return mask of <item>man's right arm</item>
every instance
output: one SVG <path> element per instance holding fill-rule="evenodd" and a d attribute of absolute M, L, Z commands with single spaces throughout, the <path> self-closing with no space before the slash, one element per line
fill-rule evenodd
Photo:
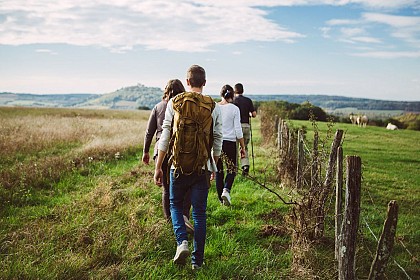
<path fill-rule="evenodd" d="M 250 113 L 249 112 L 250 117 L 251 117 L 255 118 L 256 116 L 256 112 L 255 108 L 251 99 L 249 99 L 250 103 L 250 111 L 249 109 Z"/>
<path fill-rule="evenodd" d="M 156 161 L 156 163 L 154 177 L 154 181 L 156 185 L 161 186 L 163 185 L 163 174 L 162 165 L 166 152 L 159 150 L 158 153 Z"/>

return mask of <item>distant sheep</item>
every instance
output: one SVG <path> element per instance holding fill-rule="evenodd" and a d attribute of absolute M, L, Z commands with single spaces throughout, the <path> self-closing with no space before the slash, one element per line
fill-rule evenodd
<path fill-rule="evenodd" d="M 388 123 L 387 127 L 386 128 L 386 129 L 391 130 L 398 130 L 398 127 L 395 125 L 391 123 Z"/>
<path fill-rule="evenodd" d="M 357 118 L 352 112 L 349 117 L 352 124 L 355 125 L 356 124 L 356 120 Z"/>
<path fill-rule="evenodd" d="M 356 121 L 358 126 L 365 127 L 367 126 L 368 121 L 368 117 L 365 115 L 361 116 L 357 116 Z"/>

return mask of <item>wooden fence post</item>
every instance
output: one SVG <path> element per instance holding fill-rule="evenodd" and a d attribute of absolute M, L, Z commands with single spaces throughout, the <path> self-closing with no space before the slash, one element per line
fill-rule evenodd
<path fill-rule="evenodd" d="M 292 129 L 288 129 L 288 144 L 287 153 L 287 157 L 290 158 L 292 157 L 293 145 L 294 145 L 293 140 L 293 131 Z"/>
<path fill-rule="evenodd" d="M 304 156 L 303 141 L 303 132 L 302 130 L 298 130 L 298 135 L 297 139 L 298 143 L 298 158 L 297 162 L 296 179 L 296 185 L 297 189 L 301 189 L 302 187 L 303 177 L 302 179 L 303 173 Z"/>
<path fill-rule="evenodd" d="M 384 272 L 393 248 L 396 231 L 398 216 L 398 205 L 395 200 L 391 200 L 388 205 L 387 217 L 384 223 L 383 230 L 382 234 L 378 243 L 376 255 L 371 267 L 370 272 L 368 279 L 373 280 L 384 279 Z"/>
<path fill-rule="evenodd" d="M 277 141 L 276 145 L 277 143 L 277 147 L 280 151 L 281 150 L 282 144 L 282 120 L 280 120 L 282 119 L 278 120 L 277 129 Z"/>
<path fill-rule="evenodd" d="M 346 188 L 345 197 L 345 207 L 342 231 L 342 241 L 340 242 L 338 268 L 339 280 L 356 280 L 355 268 L 355 264 L 356 243 L 359 219 L 360 212 L 361 178 L 361 158 L 357 156 L 347 156 Z"/>
<path fill-rule="evenodd" d="M 331 151 L 329 157 L 328 166 L 327 168 L 325 181 L 323 187 L 319 196 L 318 204 L 317 219 L 317 225 L 315 228 L 315 237 L 320 238 L 323 236 L 324 232 L 325 209 L 325 205 L 328 197 L 332 190 L 332 184 L 334 176 L 335 164 L 337 157 L 337 149 L 341 144 L 342 139 L 344 130 L 337 130 L 333 142 L 331 146 Z"/>
<path fill-rule="evenodd" d="M 341 145 L 337 151 L 337 161 L 336 184 L 336 192 L 335 215 L 335 259 L 337 260 L 340 258 L 339 251 L 341 239 L 342 222 L 343 202 L 343 191 L 342 193 L 343 187 L 343 151 Z"/>
<path fill-rule="evenodd" d="M 318 154 L 318 149 L 319 135 L 317 129 L 314 133 L 314 138 L 312 156 L 311 176 L 311 188 L 313 189 L 319 185 L 319 181 L 318 164 L 319 166 L 318 159 L 319 161 Z"/>
<path fill-rule="evenodd" d="M 282 143 L 282 150 L 287 157 L 288 146 L 289 140 L 289 130 L 288 126 L 286 122 L 284 122 L 283 133 L 284 137 Z"/>

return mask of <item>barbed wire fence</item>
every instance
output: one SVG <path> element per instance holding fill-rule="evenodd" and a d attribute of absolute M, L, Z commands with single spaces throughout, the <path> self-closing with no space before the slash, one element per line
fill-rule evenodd
<path fill-rule="evenodd" d="M 336 131 L 329 151 L 327 147 L 333 136 L 333 123 L 328 123 L 328 129 L 325 139 L 320 139 L 315 118 L 312 118 L 312 125 L 314 129 L 314 138 L 312 147 L 308 146 L 305 129 L 296 129 L 290 126 L 288 122 L 276 116 L 270 121 L 274 127 L 274 135 L 279 161 L 277 170 L 281 185 L 288 188 L 290 200 L 294 202 L 291 217 L 293 262 L 294 270 L 308 270 L 311 265 L 307 262 L 311 244 L 314 240 L 318 240 L 324 236 L 325 220 L 333 204 L 333 198 L 335 197 L 336 214 L 332 217 L 335 221 L 335 255 L 338 263 L 337 270 L 339 280 L 356 279 L 355 255 L 357 234 L 360 230 L 358 220 L 362 217 L 363 223 L 378 243 L 376 253 L 369 251 L 373 260 L 368 279 L 386 279 L 385 269 L 389 258 L 401 270 L 408 279 L 412 279 L 407 272 L 391 255 L 394 242 L 398 213 L 398 204 L 394 201 L 390 201 L 388 208 L 388 215 L 380 238 L 376 237 L 365 216 L 360 214 L 362 166 L 360 156 L 347 156 L 346 192 L 345 201 L 337 201 L 343 199 L 343 156 L 342 145 L 345 135 L 344 131 L 340 130 Z M 400 239 L 399 241 L 412 259 L 416 259 Z M 336 185 L 335 195 L 333 184 L 335 178 Z M 265 112 L 260 112 L 263 121 Z M 367 194 L 373 202 L 371 194 L 367 191 Z M 379 213 L 383 212 L 374 204 Z M 265 116 L 265 124 L 270 116 Z"/>

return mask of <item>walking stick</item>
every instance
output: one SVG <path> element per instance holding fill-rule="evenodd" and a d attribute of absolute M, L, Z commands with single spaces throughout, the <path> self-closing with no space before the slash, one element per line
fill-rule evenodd
<path fill-rule="evenodd" d="M 251 140 L 250 138 L 251 144 L 251 149 L 252 161 L 253 169 L 252 169 L 255 176 L 254 156 L 253 141 L 252 132 L 251 117 L 249 119 L 250 128 L 250 132 Z"/>

